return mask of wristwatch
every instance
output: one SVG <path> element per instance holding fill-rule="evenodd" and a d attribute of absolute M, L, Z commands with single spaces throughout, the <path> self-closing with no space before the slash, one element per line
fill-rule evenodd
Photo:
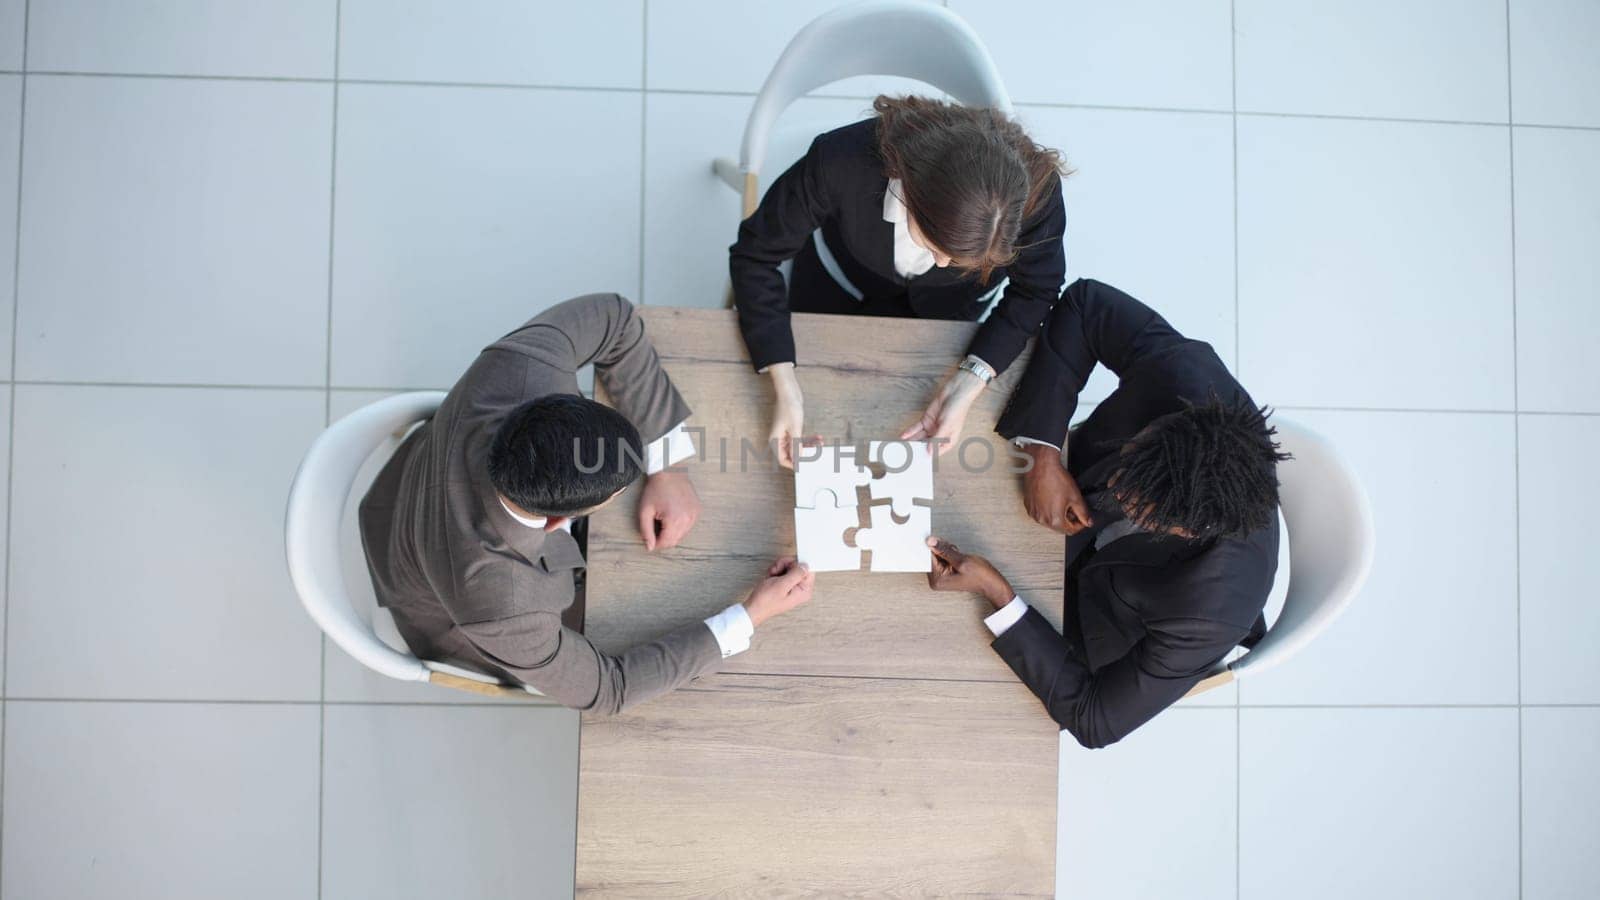
<path fill-rule="evenodd" d="M 996 377 L 996 371 L 981 359 L 973 355 L 969 355 L 959 364 L 958 369 L 974 375 L 986 385 Z"/>

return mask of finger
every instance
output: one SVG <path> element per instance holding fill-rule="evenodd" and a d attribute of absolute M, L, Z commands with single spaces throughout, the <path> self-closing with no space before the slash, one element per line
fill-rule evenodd
<path fill-rule="evenodd" d="M 693 518 L 688 515 L 680 515 L 664 518 L 661 524 L 661 532 L 656 545 L 660 548 L 665 549 L 677 546 L 689 531 L 693 523 Z"/>
<path fill-rule="evenodd" d="M 796 605 L 802 604 L 810 601 L 814 594 L 814 580 L 808 579 L 807 581 L 793 589 L 788 596 Z"/>
<path fill-rule="evenodd" d="M 778 461 L 781 466 L 791 469 L 795 468 L 792 452 L 791 443 L 786 435 L 782 435 L 777 438 L 778 442 L 777 455 Z"/>
<path fill-rule="evenodd" d="M 777 577 L 781 589 L 786 592 L 790 591 L 797 585 L 805 581 L 811 574 L 810 568 L 804 564 L 799 564 L 789 568 L 788 570 Z"/>
<path fill-rule="evenodd" d="M 929 537 L 927 542 L 934 556 L 950 565 L 952 569 L 958 569 L 965 558 L 964 554 L 953 544 L 936 537 Z"/>
<path fill-rule="evenodd" d="M 1062 517 L 1066 522 L 1077 530 L 1081 530 L 1093 524 L 1087 508 L 1068 501 L 1067 507 L 1063 510 Z"/>
<path fill-rule="evenodd" d="M 821 449 L 824 441 L 820 435 L 812 435 L 804 438 L 788 438 L 784 446 L 784 452 L 788 459 L 786 466 L 791 469 L 795 469 L 799 461 L 812 462 L 821 457 Z M 817 448 L 817 453 L 808 455 L 802 451 Z"/>
<path fill-rule="evenodd" d="M 919 422 L 903 431 L 899 437 L 900 440 L 922 440 L 928 437 L 927 431 L 922 422 Z"/>
<path fill-rule="evenodd" d="M 768 576 L 776 576 L 781 574 L 786 571 L 797 562 L 796 558 L 792 556 L 785 556 L 779 558 L 768 568 Z"/>
<path fill-rule="evenodd" d="M 789 594 L 793 595 L 800 594 L 808 594 L 812 591 L 815 581 L 815 574 L 807 568 L 800 579 L 789 590 Z"/>
<path fill-rule="evenodd" d="M 1081 497 L 1068 502 L 1068 511 L 1079 524 L 1080 528 L 1093 525 L 1093 520 L 1088 505 Z"/>
<path fill-rule="evenodd" d="M 640 533 L 644 541 L 647 551 L 653 551 L 656 546 L 656 531 L 655 527 L 656 513 L 653 504 L 641 503 L 638 515 L 638 522 Z"/>

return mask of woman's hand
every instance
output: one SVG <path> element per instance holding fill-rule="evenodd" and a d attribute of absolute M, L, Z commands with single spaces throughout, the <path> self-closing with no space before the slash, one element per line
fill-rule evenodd
<path fill-rule="evenodd" d="M 963 428 L 965 419 L 973 404 L 984 388 L 985 382 L 973 373 L 958 369 L 946 379 L 918 422 L 900 435 L 900 440 L 923 440 L 932 442 L 940 455 L 954 448 Z"/>
<path fill-rule="evenodd" d="M 1016 595 L 1006 579 L 991 563 L 981 556 L 964 554 L 954 545 L 936 537 L 930 537 L 927 541 L 933 556 L 933 567 L 928 576 L 929 587 L 936 591 L 962 591 L 981 595 L 997 609 L 1009 603 Z"/>
<path fill-rule="evenodd" d="M 1057 448 L 1042 444 L 1028 444 L 1022 449 L 1032 458 L 1033 466 L 1024 476 L 1024 495 L 1026 512 L 1038 523 L 1061 533 L 1073 535 L 1094 523 L 1087 503 L 1074 479 L 1061 464 L 1061 453 Z"/>
<path fill-rule="evenodd" d="M 809 568 L 792 557 L 779 558 L 769 569 L 766 578 L 756 587 L 745 601 L 744 605 L 753 625 L 758 627 L 770 618 L 788 611 L 810 600 L 813 592 L 815 576 Z"/>
<path fill-rule="evenodd" d="M 776 454 L 779 464 L 788 469 L 795 469 L 795 446 L 803 441 L 804 400 L 795 371 L 795 363 L 777 363 L 766 369 L 775 389 L 775 405 L 768 441 L 776 444 Z"/>
<path fill-rule="evenodd" d="M 676 546 L 694 525 L 701 510 L 701 503 L 687 473 L 668 469 L 646 477 L 638 508 L 638 525 L 647 550 L 665 549 Z"/>

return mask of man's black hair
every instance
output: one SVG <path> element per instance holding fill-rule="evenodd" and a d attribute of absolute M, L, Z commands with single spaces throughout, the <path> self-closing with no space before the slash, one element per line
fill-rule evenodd
<path fill-rule="evenodd" d="M 1276 429 L 1268 425 L 1269 408 L 1258 408 L 1241 397 L 1229 402 L 1212 395 L 1206 404 L 1186 404 L 1186 408 L 1155 420 L 1123 446 L 1110 489 L 1129 516 L 1147 530 L 1183 529 L 1195 538 L 1240 536 L 1274 522 L 1279 498 L 1276 463 L 1289 458 L 1273 439 Z"/>
<path fill-rule="evenodd" d="M 577 395 L 548 395 L 517 407 L 499 424 L 488 459 L 490 478 L 496 490 L 526 512 L 547 516 L 573 515 L 596 507 L 639 477 L 642 472 L 642 441 L 636 428 L 620 413 L 600 403 Z"/>

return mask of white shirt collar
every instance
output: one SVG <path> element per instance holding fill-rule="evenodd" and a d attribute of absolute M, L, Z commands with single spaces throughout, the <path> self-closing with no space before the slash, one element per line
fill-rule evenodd
<path fill-rule="evenodd" d="M 924 274 L 934 267 L 935 261 L 932 253 L 915 242 L 909 231 L 907 210 L 901 198 L 902 184 L 901 179 L 890 179 L 886 188 L 883 206 L 883 220 L 894 224 L 894 262 L 896 270 L 903 278 Z"/>
<path fill-rule="evenodd" d="M 547 521 L 545 517 L 531 517 L 525 516 L 512 509 L 505 501 L 504 498 L 497 498 L 504 510 L 518 522 L 528 527 L 542 529 L 545 525 Z"/>
<path fill-rule="evenodd" d="M 697 453 L 692 436 L 687 430 L 685 419 L 647 447 L 646 475 L 654 474 L 688 459 Z M 548 520 L 543 517 L 530 517 L 519 514 L 510 507 L 503 498 L 496 495 L 503 509 L 519 523 L 531 528 L 543 529 Z M 557 527 L 561 530 L 571 531 L 570 520 Z"/>
<path fill-rule="evenodd" d="M 904 204 L 900 196 L 903 190 L 902 181 L 898 179 L 890 179 L 888 183 L 884 197 L 882 218 L 888 222 L 902 224 L 906 222 L 906 212 Z"/>

